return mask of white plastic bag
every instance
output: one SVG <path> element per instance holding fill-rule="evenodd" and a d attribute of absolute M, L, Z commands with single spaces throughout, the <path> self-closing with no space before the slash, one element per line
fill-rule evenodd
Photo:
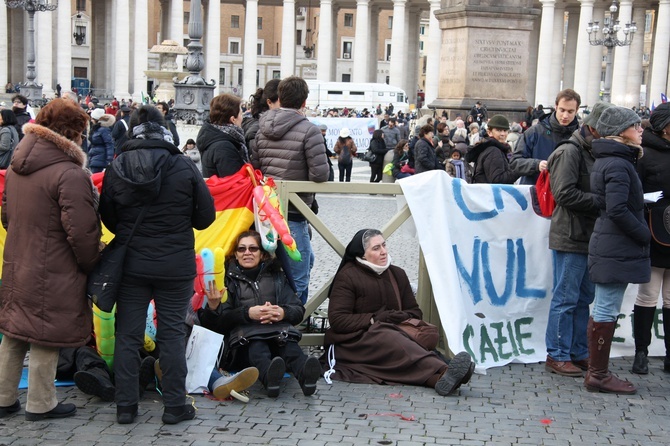
<path fill-rule="evenodd" d="M 223 341 L 223 335 L 212 331 L 197 325 L 194 325 L 186 347 L 186 356 L 188 371 L 186 379 L 186 389 L 188 393 L 202 393 L 208 389 L 208 384 L 213 370 L 216 365 L 217 360 Z"/>

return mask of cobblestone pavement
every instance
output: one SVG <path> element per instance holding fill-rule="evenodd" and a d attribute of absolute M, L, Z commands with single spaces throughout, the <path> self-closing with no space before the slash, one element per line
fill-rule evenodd
<path fill-rule="evenodd" d="M 258 383 L 251 388 L 250 403 L 235 401 L 214 401 L 199 395 L 194 397 L 198 409 L 196 419 L 172 426 L 161 424 L 162 405 L 159 393 L 147 392 L 141 402 L 137 424 L 121 425 L 115 424 L 115 406 L 84 394 L 75 388 L 58 388 L 59 399 L 78 405 L 78 414 L 72 418 L 39 422 L 25 422 L 24 411 L 0 420 L 0 445 L 215 445 L 256 444 L 314 446 L 377 445 L 411 446 L 418 445 L 670 445 L 670 375 L 662 372 L 662 358 L 651 358 L 649 376 L 639 376 L 630 374 L 631 357 L 612 360 L 612 368 L 620 377 L 629 379 L 638 386 L 638 395 L 622 396 L 585 392 L 580 379 L 563 377 L 545 372 L 543 364 L 514 364 L 489 370 L 487 375 L 476 375 L 452 397 L 440 397 L 432 389 L 412 386 L 381 386 L 319 381 L 317 393 L 310 397 L 303 396 L 296 380 L 285 378 L 279 399 L 268 399 Z M 344 244 L 363 226 L 380 227 L 396 210 L 395 198 L 376 196 L 354 197 L 320 195 L 320 215 Z M 410 280 L 416 280 L 418 247 L 408 231 L 400 230 L 388 240 L 388 245 L 395 264 L 407 269 Z M 339 263 L 339 258 L 317 234 L 313 240 L 316 258 L 311 285 L 313 292 L 328 279 Z M 353 181 L 368 181 L 368 164 L 356 161 Z M 25 390 L 18 397 L 25 405 Z"/>

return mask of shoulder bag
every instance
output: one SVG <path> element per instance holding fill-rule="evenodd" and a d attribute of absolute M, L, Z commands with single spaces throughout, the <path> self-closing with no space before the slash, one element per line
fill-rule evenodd
<path fill-rule="evenodd" d="M 428 351 L 434 350 L 437 345 L 439 335 L 437 326 L 434 325 L 417 318 L 410 318 L 398 324 L 396 326 L 412 339 Z M 396 297 L 399 303 L 400 310 L 402 310 L 402 303 L 397 282 L 392 272 L 390 270 L 389 273 Z"/>
<path fill-rule="evenodd" d="M 143 208 L 135 223 L 125 244 L 117 244 L 116 237 L 102 250 L 100 260 L 88 277 L 87 282 L 87 295 L 96 306 L 101 310 L 105 312 L 111 312 L 116 302 L 119 288 L 123 277 L 123 270 L 127 247 L 131 240 L 137 228 L 143 219 L 150 204 L 146 204 Z"/>
<path fill-rule="evenodd" d="M 228 345 L 230 349 L 235 349 L 249 344 L 250 341 L 256 341 L 260 340 L 267 341 L 272 341 L 280 346 L 284 346 L 288 342 L 299 342 L 302 337 L 302 333 L 287 322 L 278 322 L 280 323 L 266 324 L 255 323 L 239 325 L 231 330 L 228 339 Z"/>
<path fill-rule="evenodd" d="M 658 244 L 666 247 L 670 247 L 670 206 L 658 206 L 648 208 L 649 226 L 652 237 Z"/>

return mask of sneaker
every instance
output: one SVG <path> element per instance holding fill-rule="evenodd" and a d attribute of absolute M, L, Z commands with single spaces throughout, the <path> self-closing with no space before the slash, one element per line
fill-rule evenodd
<path fill-rule="evenodd" d="M 115 398 L 115 388 L 110 379 L 108 374 L 105 371 L 92 369 L 87 371 L 80 371 L 75 373 L 73 378 L 77 388 L 86 394 L 96 396 L 105 401 L 112 402 Z"/>
<path fill-rule="evenodd" d="M 21 409 L 21 405 L 19 400 L 18 399 L 12 404 L 13 405 L 0 407 L 0 418 L 3 418 L 13 413 L 17 412 Z"/>
<path fill-rule="evenodd" d="M 163 423 L 168 424 L 176 424 L 182 421 L 195 419 L 195 410 L 194 406 L 190 404 L 185 405 L 176 407 L 165 407 L 164 412 L 162 418 Z"/>
<path fill-rule="evenodd" d="M 129 424 L 133 423 L 138 413 L 138 404 L 127 406 L 117 406 L 117 422 L 120 424 Z"/>
<path fill-rule="evenodd" d="M 257 368 L 253 367 L 248 367 L 236 374 L 231 374 L 225 371 L 221 371 L 223 376 L 217 379 L 212 386 L 212 392 L 216 399 L 226 399 L 231 395 L 231 391 L 241 392 L 252 386 L 257 381 L 259 373 Z"/>
<path fill-rule="evenodd" d="M 300 386 L 305 396 L 310 396 L 314 394 L 316 390 L 316 384 L 321 374 L 321 366 L 319 360 L 315 357 L 309 356 L 306 361 L 301 372 L 301 376 L 299 380 Z"/>
<path fill-rule="evenodd" d="M 286 370 L 284 360 L 278 356 L 273 358 L 267 371 L 265 379 L 265 387 L 266 387 L 268 396 L 274 398 L 278 397 L 280 392 L 280 384 Z"/>
<path fill-rule="evenodd" d="M 469 374 L 472 367 L 472 360 L 470 356 L 467 352 L 460 352 L 449 363 L 447 371 L 440 378 L 434 388 L 439 395 L 446 396 L 452 394 L 463 382 L 464 378 Z"/>
<path fill-rule="evenodd" d="M 27 411 L 25 413 L 25 417 L 27 421 L 39 421 L 45 419 L 59 418 L 63 418 L 72 416 L 76 414 L 76 406 L 73 404 L 67 403 L 58 403 L 56 407 L 49 411 L 44 413 L 35 413 Z"/>

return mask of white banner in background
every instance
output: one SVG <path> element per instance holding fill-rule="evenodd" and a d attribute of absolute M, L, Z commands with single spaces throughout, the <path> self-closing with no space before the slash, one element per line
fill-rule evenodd
<path fill-rule="evenodd" d="M 399 181 L 411 211 L 425 259 L 442 325 L 452 352 L 467 351 L 474 358 L 479 371 L 513 362 L 533 363 L 546 360 L 545 334 L 553 281 L 551 252 L 548 247 L 549 220 L 537 216 L 533 211 L 529 186 L 470 184 L 452 178 L 442 171 L 431 171 Z M 613 345 L 612 356 L 631 356 L 634 352 L 631 332 L 632 310 L 638 286 L 630 285 L 627 291 Z M 662 339 L 662 323 L 656 318 L 650 355 L 665 355 Z"/>
<path fill-rule="evenodd" d="M 377 127 L 378 122 L 376 118 L 334 118 L 308 117 L 309 120 L 318 126 L 324 124 L 328 127 L 326 135 L 326 139 L 328 144 L 328 148 L 332 151 L 342 128 L 346 128 L 350 130 L 350 135 L 356 145 L 358 153 L 363 153 L 367 150 L 374 131 Z"/>

